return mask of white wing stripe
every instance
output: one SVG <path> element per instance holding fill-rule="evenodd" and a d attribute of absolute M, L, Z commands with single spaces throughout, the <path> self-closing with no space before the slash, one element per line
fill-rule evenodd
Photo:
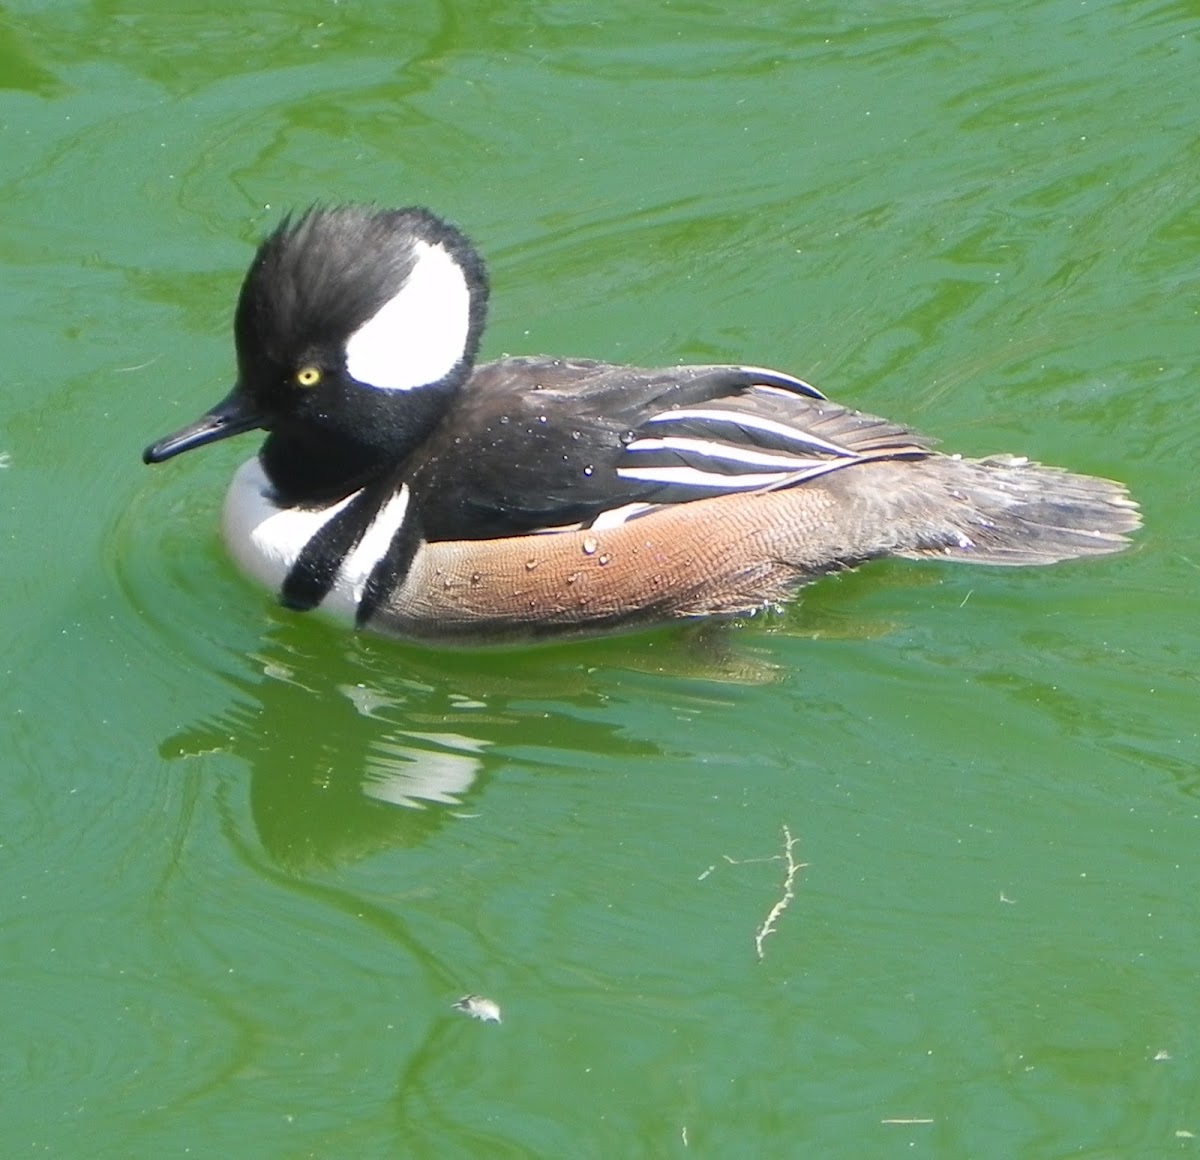
<path fill-rule="evenodd" d="M 728 461 L 749 466 L 783 468 L 792 471 L 802 470 L 822 464 L 822 460 L 805 459 L 786 454 L 773 454 L 697 438 L 667 436 L 663 438 L 643 438 L 630 443 L 625 447 L 626 452 L 649 451 L 672 451 L 701 455 L 711 459 Z"/>
<path fill-rule="evenodd" d="M 767 487 L 791 478 L 798 478 L 803 473 L 793 472 L 759 473 L 743 475 L 728 475 L 706 472 L 690 467 L 649 467 L 637 469 L 617 468 L 617 475 L 623 478 L 652 483 L 675 484 L 730 490 Z"/>
<path fill-rule="evenodd" d="M 726 423 L 733 423 L 746 428 L 780 436 L 796 442 L 843 456 L 852 456 L 853 452 L 839 445 L 819 438 L 805 431 L 778 421 L 740 411 L 702 408 L 682 408 L 678 410 L 661 412 L 648 418 L 645 423 L 667 422 L 680 419 L 693 419 Z"/>
<path fill-rule="evenodd" d="M 790 375 L 770 369 L 756 366 L 740 365 L 738 369 L 749 374 L 762 374 L 766 381 L 759 385 L 763 388 L 793 395 L 799 392 L 815 399 L 825 399 L 824 394 L 807 382 Z M 793 389 L 783 388 L 776 385 L 780 380 L 794 385 Z"/>
<path fill-rule="evenodd" d="M 594 531 L 602 530 L 622 525 L 630 519 L 651 509 L 654 505 L 646 502 L 634 502 L 617 508 L 609 509 L 600 513 L 589 525 L 590 529 Z"/>

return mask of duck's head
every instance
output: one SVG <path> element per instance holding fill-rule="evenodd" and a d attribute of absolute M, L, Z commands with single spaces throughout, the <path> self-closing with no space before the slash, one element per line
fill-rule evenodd
<path fill-rule="evenodd" d="M 379 471 L 397 464 L 430 433 L 471 371 L 484 322 L 487 288 L 483 264 L 468 240 L 453 227 L 421 208 L 386 210 L 354 206 L 311 209 L 298 218 L 286 218 L 259 247 L 243 283 L 235 315 L 238 380 L 229 395 L 194 422 L 145 449 L 147 464 L 259 427 L 270 432 L 260 454 L 266 474 L 281 493 L 297 501 L 326 499 L 348 492 Z"/>

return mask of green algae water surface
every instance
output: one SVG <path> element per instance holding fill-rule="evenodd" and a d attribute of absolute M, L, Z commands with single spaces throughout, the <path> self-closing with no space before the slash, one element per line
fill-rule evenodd
<path fill-rule="evenodd" d="M 462 1157 L 1156 1157 L 1189 1151 L 1200 1133 L 1199 850 L 1200 536 L 1194 449 L 1200 416 L 1200 50 L 1196 7 L 1179 2 L 915 4 L 483 3 L 114 4 L 16 0 L 0 10 L 0 493 L 4 500 L 0 979 L 5 1013 L 0 1149 L 5 1156 Z M 444 653 L 355 638 L 276 609 L 227 563 L 216 532 L 221 495 L 249 437 L 149 472 L 139 451 L 219 396 L 233 376 L 228 318 L 251 247 L 286 208 L 343 199 L 427 204 L 462 224 L 490 260 L 494 306 L 484 352 L 571 354 L 632 362 L 749 361 L 802 374 L 840 401 L 909 423 L 969 455 L 1005 450 L 1128 482 L 1147 524 L 1127 555 L 1037 572 L 878 564 L 813 587 L 782 616 L 720 633 L 669 632 L 546 649 Z M 452 1005 L 468 993 L 496 1003 L 502 1022 L 473 1020 Z"/>

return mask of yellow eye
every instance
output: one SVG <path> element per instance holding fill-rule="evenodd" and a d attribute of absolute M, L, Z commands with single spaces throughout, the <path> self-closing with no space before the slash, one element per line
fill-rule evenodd
<path fill-rule="evenodd" d="M 297 371 L 294 377 L 295 383 L 299 386 L 307 388 L 316 386 L 321 380 L 321 370 L 315 366 L 307 365 Z"/>

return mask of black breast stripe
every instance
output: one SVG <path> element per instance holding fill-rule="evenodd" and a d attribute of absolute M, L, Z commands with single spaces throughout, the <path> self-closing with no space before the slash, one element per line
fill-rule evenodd
<path fill-rule="evenodd" d="M 359 542 L 378 510 L 385 496 L 379 487 L 364 489 L 341 511 L 322 526 L 306 543 L 290 569 L 280 589 L 280 603 L 291 610 L 308 611 L 319 606 L 332 589 L 344 560 Z"/>
<path fill-rule="evenodd" d="M 355 618 L 357 627 L 363 627 L 398 586 L 403 583 L 422 540 L 419 523 L 414 513 L 406 518 L 393 536 L 385 553 L 371 571 L 356 610 Z"/>
<path fill-rule="evenodd" d="M 384 508 L 397 492 L 396 479 L 389 477 L 365 488 L 312 536 L 302 549 L 281 586 L 280 601 L 284 606 L 299 611 L 308 611 L 320 605 L 336 584 L 339 572 L 348 557 L 360 543 Z M 404 524 L 394 539 L 403 538 Z"/>

